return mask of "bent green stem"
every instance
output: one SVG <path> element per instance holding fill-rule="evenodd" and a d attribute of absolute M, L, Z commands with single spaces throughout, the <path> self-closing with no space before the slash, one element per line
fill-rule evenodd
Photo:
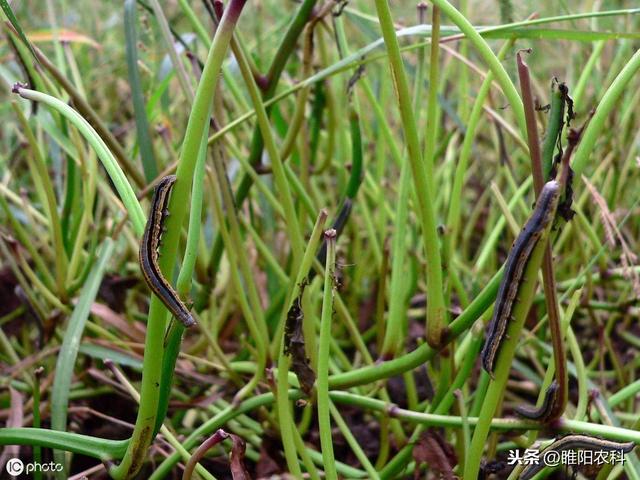
<path fill-rule="evenodd" d="M 226 55 L 233 31 L 246 0 L 231 0 L 224 13 L 210 49 L 195 96 L 187 126 L 181 154 L 176 174 L 177 180 L 172 192 L 169 207 L 171 214 L 167 221 L 167 227 L 159 261 L 162 272 L 166 275 L 173 270 L 183 223 L 186 213 L 195 165 L 202 138 L 209 123 L 209 109 L 213 99 L 221 66 Z M 158 412 L 162 371 L 163 345 L 166 323 L 166 309 L 157 297 L 153 296 L 151 302 L 145 342 L 145 353 L 140 394 L 141 398 L 139 409 L 130 444 L 120 465 L 109 470 L 114 480 L 133 478 L 142 466 L 148 448 L 152 440 Z"/>

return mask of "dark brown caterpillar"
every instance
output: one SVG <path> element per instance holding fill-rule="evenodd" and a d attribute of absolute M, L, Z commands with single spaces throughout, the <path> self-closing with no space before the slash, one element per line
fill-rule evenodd
<path fill-rule="evenodd" d="M 193 326 L 196 322 L 186 305 L 181 301 L 176 292 L 162 274 L 158 262 L 158 249 L 164 226 L 164 222 L 168 214 L 167 210 L 170 192 L 176 180 L 176 175 L 170 175 L 161 179 L 154 192 L 150 212 L 145 229 L 139 252 L 139 261 L 142 272 L 149 287 L 178 320 L 182 322 L 185 327 Z"/>

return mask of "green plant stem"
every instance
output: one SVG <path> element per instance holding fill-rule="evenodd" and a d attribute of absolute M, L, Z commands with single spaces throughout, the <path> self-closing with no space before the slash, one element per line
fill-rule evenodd
<path fill-rule="evenodd" d="M 506 223 L 506 216 L 500 216 L 483 245 L 481 252 L 479 253 L 475 262 L 474 269 L 481 272 L 486 266 L 495 250 L 498 241 L 503 233 Z M 531 187 L 532 181 L 531 177 L 527 177 L 513 194 L 507 205 L 509 211 L 513 210 L 519 202 L 522 202 L 522 198 L 529 188 Z"/>
<path fill-rule="evenodd" d="M 270 160 L 274 176 L 278 197 L 283 208 L 293 255 L 293 264 L 294 272 L 301 259 L 304 249 L 301 232 L 291 193 L 282 160 L 271 131 L 268 114 L 247 60 L 238 46 L 236 41 L 232 38 L 232 47 L 246 85 L 253 103 L 262 138 Z"/>
<path fill-rule="evenodd" d="M 69 95 L 73 101 L 74 105 L 86 120 L 98 133 L 103 142 L 107 145 L 109 149 L 118 160 L 123 169 L 131 176 L 137 186 L 141 187 L 144 183 L 144 179 L 138 170 L 134 168 L 124 150 L 104 123 L 96 112 L 60 70 L 36 47 L 29 43 L 29 47 L 35 56 L 36 60 L 47 69 Z"/>
<path fill-rule="evenodd" d="M 68 322 L 68 326 L 64 338 L 57 360 L 51 398 L 51 429 L 63 431 L 67 428 L 68 398 L 75 365 L 78 353 L 79 345 L 90 312 L 90 308 L 94 302 L 108 263 L 114 253 L 115 243 L 108 237 L 104 242 L 98 259 L 83 289 L 77 304 Z M 64 451 L 54 450 L 54 457 L 57 462 L 65 467 L 66 463 Z M 64 471 L 56 471 L 56 478 L 65 478 L 66 466 Z"/>
<path fill-rule="evenodd" d="M 408 162 L 404 162 L 401 168 L 399 193 L 392 242 L 392 261 L 389 306 L 389 310 L 381 352 L 381 358 L 386 359 L 394 358 L 399 351 L 401 346 L 407 300 L 408 280 L 405 271 L 405 262 L 407 250 L 406 245 L 406 231 L 408 224 L 408 201 L 410 186 L 410 168 Z"/>
<path fill-rule="evenodd" d="M 333 449 L 333 438 L 331 426 L 329 390 L 328 380 L 331 330 L 331 322 L 333 314 L 333 301 L 335 285 L 335 263 L 336 231 L 332 229 L 325 232 L 325 238 L 328 247 L 325 268 L 324 288 L 318 348 L 317 397 L 318 421 L 321 447 L 326 478 L 330 480 L 337 480 L 337 473 L 335 469 L 335 461 Z"/>
<path fill-rule="evenodd" d="M 480 466 L 480 462 L 488 434 L 491 427 L 491 420 L 494 416 L 503 395 L 515 351 L 525 320 L 533 301 L 539 268 L 540 269 L 550 230 L 554 222 L 550 222 L 534 249 L 523 273 L 523 279 L 517 291 L 517 300 L 513 308 L 512 317 L 507 327 L 507 332 L 498 352 L 497 363 L 494 376 L 485 395 L 479 417 L 480 419 L 474 431 L 464 470 L 464 478 L 477 478 Z"/>
<path fill-rule="evenodd" d="M 526 135 L 526 124 L 524 116 L 523 104 L 512 81 L 510 79 L 504 68 L 483 38 L 462 14 L 446 0 L 431 0 L 433 4 L 438 6 L 442 11 L 462 32 L 468 39 L 485 61 L 490 69 L 494 74 L 513 110 L 518 124 L 523 135 Z"/>
<path fill-rule="evenodd" d="M 41 401 L 41 396 L 40 392 L 41 384 L 40 378 L 44 369 L 40 366 L 34 373 L 34 386 L 32 391 L 33 405 L 33 420 L 32 424 L 34 428 L 41 428 L 41 417 L 40 413 Z M 33 459 L 35 463 L 42 463 L 42 450 L 40 446 L 33 446 Z M 34 480 L 42 480 L 42 472 L 36 471 L 34 474 Z"/>
<path fill-rule="evenodd" d="M 136 234 L 142 236 L 145 224 L 145 216 L 135 195 L 123 172 L 107 146 L 93 128 L 81 115 L 59 99 L 43 93 L 16 86 L 16 92 L 22 97 L 29 100 L 43 103 L 57 111 L 74 124 L 93 148 L 100 159 L 116 188 L 132 222 Z"/>
<path fill-rule="evenodd" d="M 438 128 L 440 121 L 438 103 L 438 92 L 440 72 L 439 58 L 440 48 L 440 9 L 435 5 L 432 10 L 432 32 L 430 50 L 430 61 L 429 86 L 427 110 L 427 123 L 425 135 L 424 161 L 427 166 L 429 174 L 428 178 L 430 190 L 434 195 L 436 191 L 435 176 L 435 156 Z M 445 391 L 445 386 L 451 383 L 452 366 L 451 348 L 444 348 L 442 352 L 442 360 L 438 374 L 438 387 L 435 392 L 434 401 L 438 401 L 440 397 Z M 447 259 L 449 257 L 444 257 L 442 262 L 443 276 L 445 276 L 449 266 Z M 447 328 L 449 319 L 445 312 L 442 328 Z M 440 336 L 434 334 L 434 339 Z M 436 331 L 432 325 L 432 331 Z M 429 337 L 429 330 L 426 335 Z"/>
<path fill-rule="evenodd" d="M 205 131 L 202 139 L 195 168 L 189 215 L 189 223 L 184 258 L 176 284 L 176 290 L 181 298 L 187 297 L 191 287 L 191 283 L 198 249 L 198 242 L 200 238 L 201 220 L 207 146 L 207 136 Z M 163 425 L 168 407 L 174 371 L 185 327 L 182 323 L 173 319 L 167 331 L 163 359 L 160 397 L 158 403 L 158 412 L 154 432 L 154 437 Z"/>
<path fill-rule="evenodd" d="M 181 59 L 179 59 L 175 48 L 169 25 L 158 0 L 149 0 L 150 4 L 153 9 L 155 18 L 158 23 L 167 52 L 175 70 L 178 81 L 182 90 L 183 94 L 189 103 L 193 102 L 194 96 L 193 88 L 188 77 L 183 63 Z"/>
<path fill-rule="evenodd" d="M 557 401 L 555 401 L 548 417 L 550 422 L 562 416 L 568 402 L 568 373 L 566 367 L 567 360 L 560 320 L 560 314 L 557 300 L 552 249 L 549 241 L 545 247 L 542 265 L 543 283 L 549 328 L 553 347 L 553 356 L 556 368 L 558 387 Z M 517 63 L 527 126 L 527 134 L 531 163 L 531 168 L 535 194 L 537 200 L 545 181 L 535 111 L 529 68 L 522 58 L 522 50 L 517 55 Z"/>
<path fill-rule="evenodd" d="M 420 146 L 408 84 L 389 6 L 385 0 L 376 0 L 375 4 L 389 57 L 389 62 L 394 80 L 408 155 L 408 160 L 412 168 L 414 184 L 419 206 L 418 212 L 422 229 L 422 234 L 427 262 L 427 293 L 429 300 L 427 307 L 427 341 L 432 346 L 437 346 L 441 344 L 443 330 L 446 323 L 446 313 L 442 280 L 442 264 L 440 255 L 435 212 L 433 206 L 434 194 L 431 190 L 428 178 L 433 175 L 433 166 L 424 162 Z"/>
<path fill-rule="evenodd" d="M 265 109 L 272 104 L 278 83 L 288 59 L 296 47 L 297 41 L 311 15 L 317 0 L 304 0 L 298 9 L 279 45 L 268 71 L 263 85 L 264 91 L 261 102 Z M 254 129 L 252 137 L 248 163 L 253 166 L 259 164 L 263 152 L 264 144 L 260 125 Z M 250 176 L 246 175 L 241 180 L 235 195 L 235 203 L 239 208 L 247 196 L 253 182 Z M 218 236 L 214 241 L 209 266 L 210 272 L 217 271 L 222 253 L 222 239 Z M 210 145 L 214 140 L 211 136 L 209 140 Z M 251 115 L 256 113 L 255 108 Z"/>
<path fill-rule="evenodd" d="M 364 65 L 385 58 L 386 54 L 368 55 L 384 43 L 384 39 L 378 39 L 332 65 L 301 81 L 264 101 L 265 107 L 270 107 L 300 89 L 339 73 L 351 69 L 355 66 Z M 580 14 L 551 17 L 533 20 L 528 20 L 505 25 L 489 27 L 484 27 L 477 32 L 483 37 L 513 29 L 520 30 L 527 28 L 532 25 L 537 25 L 561 21 L 568 21 L 578 19 L 604 16 L 623 15 L 637 12 L 636 8 L 635 9 L 613 10 L 606 12 L 592 12 Z M 255 111 L 249 111 L 239 116 L 208 138 L 210 144 L 228 132 L 255 116 Z M 430 31 L 430 26 L 416 26 L 402 29 L 396 32 L 398 37 L 421 35 L 428 35 Z M 455 28 L 446 30 L 451 36 L 443 38 L 441 42 L 458 40 L 464 38 L 465 34 L 453 34 L 462 30 Z M 404 52 L 421 48 L 429 42 L 420 42 L 400 49 Z M 524 126 L 524 114 L 522 110 L 522 121 Z M 494 70 L 495 66 L 490 65 L 490 71 Z M 440 31 L 444 32 L 446 28 L 442 27 Z M 246 198 L 247 190 L 242 198 Z M 236 196 L 238 199 L 239 189 Z M 516 90 L 512 83 L 512 88 Z"/>
<path fill-rule="evenodd" d="M 47 166 L 41 152 L 36 139 L 30 127 L 24 114 L 15 101 L 11 101 L 11 105 L 22 127 L 22 133 L 26 136 L 33 153 L 34 161 L 29 163 L 32 168 L 32 174 L 34 178 L 34 183 L 39 184 L 44 192 L 50 233 L 55 251 L 54 259 L 56 264 L 55 271 L 56 285 L 58 293 L 63 299 L 66 297 L 65 284 L 68 266 L 68 258 L 65 250 L 59 214 L 57 209 L 56 198 L 50 176 L 47 170 Z"/>
<path fill-rule="evenodd" d="M 435 160 L 434 156 L 436 148 L 438 125 L 438 91 L 440 72 L 439 64 L 440 40 L 440 9 L 435 5 L 432 10 L 432 32 L 430 48 L 429 79 L 429 85 L 427 109 L 427 123 L 425 137 L 424 161 L 427 169 L 427 178 L 431 192 L 436 192 L 434 169 Z"/>
<path fill-rule="evenodd" d="M 124 5 L 124 25 L 126 41 L 127 69 L 129 82 L 131 86 L 132 96 L 136 126 L 136 132 L 145 179 L 149 183 L 158 175 L 158 171 L 151 138 L 149 131 L 149 124 L 146 114 L 144 98 L 138 66 L 136 25 L 137 19 L 136 11 L 137 5 L 136 0 L 125 0 Z"/>
<path fill-rule="evenodd" d="M 234 267 L 231 272 L 231 278 L 233 286 L 250 333 L 256 343 L 258 368 L 254 377 L 241 388 L 235 395 L 234 403 L 238 401 L 253 390 L 262 377 L 268 354 L 269 333 L 264 320 L 264 312 L 259 299 L 256 285 L 249 262 L 241 248 L 243 244 L 239 228 L 237 214 L 226 178 L 225 171 L 222 166 L 223 158 L 216 158 L 213 173 L 214 197 L 213 201 L 215 215 L 231 265 L 239 265 L 240 269 Z M 223 201 L 226 208 L 227 215 L 222 206 Z M 229 224 L 227 228 L 227 220 Z"/>
<path fill-rule="evenodd" d="M 211 42 L 210 34 L 202 23 L 200 19 L 187 0 L 178 0 L 178 3 L 183 12 L 191 24 L 199 40 L 209 49 Z"/>
<path fill-rule="evenodd" d="M 177 253 L 178 243 L 181 234 L 191 188 L 194 169 L 201 141 L 209 124 L 209 108 L 212 103 L 221 66 L 226 54 L 235 26 L 246 0 L 232 0 L 226 8 L 210 49 L 196 93 L 189 118 L 176 174 L 177 180 L 173 188 L 169 206 L 171 214 L 167 220 L 167 231 L 164 236 L 159 262 L 161 270 L 165 275 L 172 271 Z M 152 296 L 148 320 L 142 381 L 140 392 L 141 399 L 133 434 L 125 456 L 119 466 L 110 469 L 110 473 L 114 479 L 127 479 L 135 476 L 141 467 L 149 445 L 152 439 L 158 408 L 163 355 L 157 354 L 164 351 L 163 345 L 166 322 L 166 309 L 156 296 Z"/>
<path fill-rule="evenodd" d="M 14 234 L 24 247 L 29 254 L 29 257 L 33 262 L 35 266 L 42 276 L 42 280 L 48 290 L 55 290 L 55 281 L 50 272 L 43 258 L 33 244 L 29 240 L 29 233 L 16 218 L 13 214 L 5 196 L 5 192 L 0 193 L 0 207 L 6 216 L 8 223 L 11 227 Z"/>
<path fill-rule="evenodd" d="M 296 456 L 296 446 L 293 441 L 291 429 L 296 428 L 291 415 L 288 391 L 290 358 L 284 353 L 284 327 L 286 314 L 300 294 L 304 282 L 309 274 L 327 217 L 327 212 L 323 209 L 318 217 L 305 252 L 290 293 L 288 297 L 287 307 L 279 324 L 280 332 L 276 338 L 280 339 L 279 345 L 277 382 L 276 397 L 278 417 L 281 431 L 281 436 L 288 468 L 293 475 L 301 475 L 300 467 Z"/>
<path fill-rule="evenodd" d="M 490 70 L 485 78 L 476 96 L 476 99 L 466 124 L 466 128 L 463 143 L 460 150 L 459 159 L 455 171 L 447 222 L 448 229 L 447 236 L 447 255 L 449 259 L 456 250 L 457 239 L 461 217 L 462 193 L 465 177 L 468 171 L 468 166 L 478 125 L 483 111 L 483 107 L 495 75 Z M 499 60 L 502 60 L 508 51 L 512 48 L 514 41 L 510 40 L 505 43 L 500 50 L 497 56 Z"/>
<path fill-rule="evenodd" d="M 69 267 L 67 273 L 66 283 L 70 294 L 72 292 L 71 287 L 83 277 L 83 271 L 88 267 L 81 268 L 81 263 L 83 259 L 86 261 L 84 254 L 87 237 L 94 219 L 94 208 L 84 208 L 80 216 L 78 224 L 73 236 L 75 237 L 71 253 Z M 90 155 L 86 163 L 81 166 L 80 172 L 82 195 L 82 201 L 84 205 L 94 205 L 95 201 L 98 183 L 98 162 L 96 162 L 94 156 Z M 98 242 L 97 237 L 94 229 L 93 239 L 94 245 Z"/>
<path fill-rule="evenodd" d="M 280 150 L 280 154 L 283 161 L 289 157 L 293 150 L 295 145 L 295 141 L 302 126 L 305 115 L 306 107 L 310 86 L 302 88 L 296 99 L 295 108 Z M 305 78 L 312 74 L 313 50 L 313 37 L 314 29 L 320 19 L 316 15 L 315 19 L 308 23 L 304 30 L 303 61 L 303 69 L 302 73 Z"/>
<path fill-rule="evenodd" d="M 49 448 L 61 448 L 105 461 L 123 456 L 128 440 L 116 441 L 99 439 L 85 435 L 32 428 L 7 428 L 0 430 L 0 445 L 38 445 Z M 462 418 L 458 416 L 423 413 L 406 410 L 384 401 L 351 393 L 338 391 L 329 391 L 330 398 L 333 402 L 357 407 L 376 412 L 411 423 L 437 428 L 460 428 L 465 421 L 472 427 L 479 423 L 480 418 L 474 417 Z M 201 437 L 210 433 L 238 416 L 273 403 L 276 399 L 272 393 L 265 393 L 246 400 L 236 407 L 229 406 L 194 430 L 182 443 L 186 449 L 194 448 Z M 640 431 L 608 425 L 597 424 L 576 420 L 561 419 L 556 426 L 558 432 L 570 432 L 594 435 L 617 441 L 633 441 L 640 444 Z M 512 418 L 494 418 L 491 422 L 491 429 L 498 431 L 528 430 L 541 428 L 540 423 Z M 174 453 L 166 459 L 150 477 L 150 480 L 157 480 L 164 477 L 181 457 L 179 453 Z M 291 389 L 288 393 L 289 399 L 294 400 L 301 398 L 303 392 Z"/>
<path fill-rule="evenodd" d="M 565 97 L 557 83 L 553 81 L 551 91 L 551 98 L 548 124 L 541 155 L 543 172 L 543 178 L 548 180 L 553 164 L 553 157 L 556 147 L 558 138 L 561 133 L 562 127 L 564 123 L 565 103 Z"/>
<path fill-rule="evenodd" d="M 484 326 L 482 320 L 477 320 L 469 333 L 472 338 L 469 347 L 464 353 L 462 366 L 460 364 L 456 376 L 446 392 L 438 403 L 432 403 L 428 412 L 440 415 L 446 415 L 455 400 L 455 393 L 457 389 L 461 388 L 468 378 L 471 373 L 476 361 L 477 356 L 480 351 L 484 339 L 482 333 Z M 395 478 L 410 459 L 413 451 L 413 447 L 415 443 L 419 438 L 424 429 L 423 425 L 418 425 L 414 430 L 406 445 L 398 452 L 392 460 L 387 463 L 381 472 L 381 478 L 386 479 Z"/>
<path fill-rule="evenodd" d="M 70 432 L 59 431 L 36 428 L 22 427 L 24 428 L 6 428 L 0 429 L 0 445 L 13 445 L 38 446 L 47 448 L 64 450 L 104 461 L 108 461 L 122 457 L 128 445 L 129 440 L 108 440 Z"/>
<path fill-rule="evenodd" d="M 600 60 L 602 52 L 606 44 L 605 40 L 600 40 L 594 44 L 594 48 L 589 58 L 589 59 L 581 70 L 581 74 L 572 91 L 573 99 L 576 105 L 582 105 L 584 92 L 589 82 L 593 80 L 593 70 L 599 60 Z"/>
<path fill-rule="evenodd" d="M 370 480 L 379 480 L 380 477 L 356 438 L 354 436 L 350 430 L 348 425 L 333 402 L 329 402 L 332 417 L 338 426 L 342 434 L 367 473 Z"/>
<path fill-rule="evenodd" d="M 594 149 L 596 142 L 600 137 L 602 132 L 605 127 L 605 121 L 616 105 L 622 93 L 626 91 L 626 87 L 631 80 L 640 68 L 640 50 L 638 50 L 625 65 L 613 82 L 606 91 L 598 105 L 596 111 L 582 135 L 581 141 L 576 150 L 572 167 L 577 178 L 580 178 Z"/>

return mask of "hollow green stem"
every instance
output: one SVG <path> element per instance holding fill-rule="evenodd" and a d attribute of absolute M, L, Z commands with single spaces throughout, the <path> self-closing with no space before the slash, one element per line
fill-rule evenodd
<path fill-rule="evenodd" d="M 640 69 L 640 50 L 638 50 L 625 65 L 616 77 L 604 94 L 595 112 L 582 136 L 580 143 L 576 150 L 572 167 L 577 178 L 580 178 L 594 149 L 596 142 L 601 136 L 606 121 L 629 82 Z"/>
<path fill-rule="evenodd" d="M 295 428 L 290 409 L 288 390 L 289 382 L 288 378 L 290 359 L 284 352 L 284 330 L 285 318 L 282 318 L 279 327 L 279 334 L 275 337 L 280 339 L 279 346 L 277 382 L 277 410 L 281 431 L 281 435 L 288 467 L 293 474 L 301 475 L 300 467 L 297 460 L 296 447 L 289 429 Z M 328 212 L 322 210 L 319 215 L 303 258 L 290 294 L 288 298 L 287 307 L 284 311 L 286 315 L 294 301 L 299 296 L 304 282 L 308 275 L 312 265 Z"/>
<path fill-rule="evenodd" d="M 384 0 L 375 0 L 376 7 L 388 55 L 402 121 L 408 155 L 408 160 L 411 166 L 416 194 L 418 199 L 418 211 L 422 230 L 422 234 L 427 262 L 427 293 L 429 300 L 427 307 L 427 341 L 432 346 L 440 346 L 443 330 L 446 320 L 446 313 L 442 281 L 442 267 L 434 206 L 434 192 L 430 189 L 429 178 L 433 176 L 433 166 L 424 162 L 420 147 L 414 113 L 410 96 L 408 83 L 392 18 L 388 3 Z"/>
<path fill-rule="evenodd" d="M 324 233 L 327 241 L 327 254 L 325 268 L 324 288 L 322 308 L 318 352 L 317 395 L 318 421 L 321 447 L 326 478 L 330 480 L 337 480 L 337 473 L 335 467 L 335 461 L 333 449 L 333 438 L 331 426 L 329 391 L 328 379 L 331 330 L 331 322 L 333 314 L 333 301 L 335 285 L 335 263 L 336 231 L 332 229 Z"/>
<path fill-rule="evenodd" d="M 532 304 L 536 286 L 538 272 L 541 266 L 550 230 L 554 222 L 549 222 L 539 241 L 535 246 L 528 262 L 524 268 L 523 279 L 517 291 L 517 300 L 514 305 L 511 318 L 507 327 L 506 337 L 502 340 L 498 354 L 494 377 L 491 382 L 484 399 L 480 413 L 480 419 L 475 429 L 464 469 L 464 478 L 477 478 L 482 454 L 488 433 L 491 427 L 491 421 L 503 395 L 514 354 L 526 317 Z M 555 213 L 555 209 L 551 214 Z"/>
<path fill-rule="evenodd" d="M 457 26 L 468 39 L 485 61 L 495 76 L 510 104 L 516 118 L 518 124 L 523 135 L 526 135 L 526 125 L 523 106 L 522 102 L 513 83 L 501 63 L 477 30 L 471 24 L 457 9 L 446 0 L 431 0 L 432 3 L 440 8 L 443 14 L 447 15 L 452 22 Z"/>
<path fill-rule="evenodd" d="M 195 165 L 202 138 L 209 124 L 209 108 L 212 103 L 220 69 L 228 48 L 235 26 L 246 0 L 231 0 L 224 13 L 210 49 L 195 96 L 188 122 L 176 175 L 177 179 L 172 191 L 169 207 L 171 214 L 167 220 L 167 231 L 164 235 L 159 262 L 161 270 L 165 275 L 173 270 L 183 223 L 186 213 Z M 133 478 L 141 467 L 152 438 L 158 412 L 163 355 L 157 354 L 164 350 L 163 344 L 166 324 L 166 309 L 157 297 L 153 295 L 150 307 L 143 365 L 143 373 L 140 393 L 141 399 L 133 434 L 126 453 L 120 465 L 111 469 L 110 473 L 115 480 Z"/>

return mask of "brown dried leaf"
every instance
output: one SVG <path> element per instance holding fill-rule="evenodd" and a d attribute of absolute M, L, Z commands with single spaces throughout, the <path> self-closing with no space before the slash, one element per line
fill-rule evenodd
<path fill-rule="evenodd" d="M 433 430 L 429 430 L 423 434 L 415 445 L 413 451 L 413 457 L 416 463 L 416 467 L 414 475 L 415 480 L 419 478 L 420 469 L 418 468 L 420 464 L 425 463 L 432 471 L 439 472 L 446 480 L 452 480 L 456 478 L 453 473 L 453 469 L 458 462 L 453 447 L 448 443 L 444 439 L 440 434 Z"/>
<path fill-rule="evenodd" d="M 260 457 L 255 468 L 255 475 L 257 479 L 269 479 L 280 474 L 286 470 L 286 461 L 283 454 L 282 440 L 279 432 L 267 427 L 264 431 L 262 437 L 262 442 L 260 446 Z"/>
<path fill-rule="evenodd" d="M 274 474 L 281 471 L 280 467 L 276 461 L 270 456 L 266 448 L 261 448 L 260 452 L 260 456 L 256 465 L 255 470 L 256 474 L 256 478 L 270 478 Z"/>
<path fill-rule="evenodd" d="M 304 293 L 304 283 L 301 287 L 300 295 L 294 301 L 288 312 L 285 327 L 284 352 L 292 357 L 292 364 L 291 368 L 296 375 L 300 383 L 301 388 L 307 395 L 311 395 L 316 376 L 306 355 L 304 336 L 302 326 L 304 315 L 301 305 L 301 300 Z"/>
<path fill-rule="evenodd" d="M 246 445 L 243 439 L 234 434 L 229 434 L 232 440 L 233 445 L 230 454 L 230 469 L 232 474 L 233 480 L 252 480 L 243 462 Z"/>

